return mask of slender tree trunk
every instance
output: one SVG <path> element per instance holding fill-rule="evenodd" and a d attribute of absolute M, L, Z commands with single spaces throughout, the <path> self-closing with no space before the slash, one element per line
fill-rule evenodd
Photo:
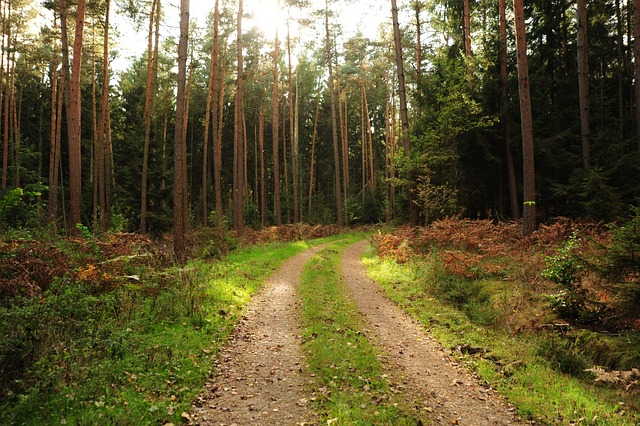
<path fill-rule="evenodd" d="M 57 172 L 58 160 L 57 156 L 58 152 L 57 148 L 58 140 L 56 136 L 58 126 L 57 113 L 61 106 L 58 102 L 58 88 L 59 84 L 58 69 L 58 59 L 57 44 L 54 43 L 51 68 L 51 104 L 50 127 L 50 144 L 49 167 L 48 184 L 49 182 L 48 205 L 48 215 L 49 223 L 54 226 L 55 231 L 57 215 L 57 205 L 58 177 Z M 57 16 L 54 14 L 54 19 L 53 30 L 57 31 Z"/>
<path fill-rule="evenodd" d="M 422 4 L 420 0 L 416 0 L 414 4 L 414 8 L 416 23 L 416 74 L 418 83 L 420 83 L 422 78 L 422 53 L 421 40 L 422 36 L 421 27 L 421 21 L 420 17 Z M 421 102 L 417 102 L 417 112 L 418 118 L 422 118 L 422 107 Z"/>
<path fill-rule="evenodd" d="M 260 176 L 260 205 L 261 221 L 261 225 L 263 228 L 265 223 L 266 205 L 266 190 L 265 173 L 264 150 L 264 112 L 261 110 L 259 113 L 259 119 L 258 140 L 259 148 Z"/>
<path fill-rule="evenodd" d="M 329 77 L 328 86 L 330 94 L 330 103 L 332 126 L 332 135 L 334 155 L 334 169 L 336 206 L 337 222 L 338 226 L 343 226 L 343 221 L 342 196 L 341 189 L 340 166 L 340 158 L 338 146 L 337 122 L 336 113 L 336 106 L 333 71 L 332 58 L 332 45 L 330 36 L 328 10 L 328 0 L 325 0 L 325 18 L 326 40 L 326 47 Z"/>
<path fill-rule="evenodd" d="M 400 114 L 402 130 L 401 134 L 405 157 L 410 158 L 409 126 L 405 84 L 404 69 L 402 53 L 401 38 L 398 17 L 398 9 L 396 4 L 396 0 L 391 0 L 394 35 L 396 64 L 398 77 L 398 93 L 400 100 Z M 415 189 L 415 173 L 413 170 L 413 166 L 409 166 L 407 174 L 408 183 L 409 205 L 410 226 L 417 226 L 419 219 L 419 211 Z"/>
<path fill-rule="evenodd" d="M 208 86 L 207 94 L 205 118 L 204 133 L 203 158 L 202 195 L 203 225 L 208 226 L 208 204 L 207 200 L 208 188 L 208 167 L 209 145 L 209 137 L 210 127 L 214 140 L 214 153 L 215 151 L 215 146 L 217 123 L 217 108 L 218 66 L 217 62 L 218 48 L 218 38 L 219 0 L 215 1 L 214 15 L 213 42 L 211 52 Z"/>
<path fill-rule="evenodd" d="M 7 57 L 7 70 L 5 74 L 5 87 L 3 121 L 3 147 L 2 170 L 2 189 L 7 188 L 9 149 L 9 139 L 10 135 L 9 130 L 9 106 L 11 95 L 11 60 L 10 62 L 11 54 L 11 10 L 12 2 L 7 2 L 7 13 L 5 14 L 6 20 L 5 26 L 6 24 L 7 43 L 5 48 L 3 42 L 3 56 L 6 51 Z"/>
<path fill-rule="evenodd" d="M 501 114 L 505 144 L 506 164 L 508 179 L 508 185 L 511 215 L 512 218 L 520 218 L 520 211 L 518 202 L 516 177 L 513 156 L 511 147 L 510 120 L 508 108 L 509 104 L 508 91 L 508 83 L 507 32 L 506 9 L 506 0 L 499 0 L 499 12 L 500 18 L 499 28 L 500 50 L 500 68 L 501 90 Z"/>
<path fill-rule="evenodd" d="M 320 102 L 320 96 L 319 94 L 317 99 L 315 116 L 314 121 L 314 125 L 312 137 L 311 151 L 310 168 L 309 178 L 308 209 L 308 213 L 311 214 L 312 208 L 312 200 L 314 184 L 315 174 L 315 148 L 317 132 L 319 112 Z"/>
<path fill-rule="evenodd" d="M 465 56 L 466 60 L 466 70 L 467 82 L 470 93 L 473 87 L 471 68 L 472 51 L 471 44 L 471 23 L 470 0 L 463 0 L 463 4 L 464 36 Z"/>
<path fill-rule="evenodd" d="M 243 218 L 244 196 L 244 132 L 242 116 L 243 112 L 242 104 L 243 102 L 243 79 L 242 26 L 243 0 L 239 0 L 238 4 L 237 23 L 237 83 L 234 126 L 235 130 L 234 143 L 234 191 L 233 195 L 234 207 L 233 215 L 234 221 L 234 229 L 241 235 L 244 227 Z"/>
<path fill-rule="evenodd" d="M 578 77 L 581 129 L 583 166 L 586 170 L 590 168 L 590 130 L 589 117 L 590 113 L 589 102 L 589 79 L 588 66 L 587 15 L 587 9 L 586 0 L 577 0 L 577 10 L 578 26 L 577 30 L 578 66 Z"/>
<path fill-rule="evenodd" d="M 293 193 L 293 223 L 297 223 L 300 219 L 298 195 L 298 181 L 297 158 L 297 144 L 295 132 L 295 126 L 293 81 L 291 52 L 291 43 L 289 17 L 287 20 L 287 44 L 288 66 L 288 78 L 289 94 L 288 98 L 289 102 L 289 117 L 290 137 L 292 164 L 292 175 L 293 183 L 292 187 Z"/>
<path fill-rule="evenodd" d="M 96 63 L 95 40 L 95 23 L 92 21 L 92 54 L 91 63 L 92 67 L 91 78 L 92 117 L 92 135 L 93 143 L 92 148 L 93 150 L 92 155 L 91 180 L 93 184 L 93 218 L 92 225 L 95 234 L 99 231 L 98 213 L 99 207 L 98 185 L 99 185 L 97 176 L 100 162 L 99 153 L 100 144 L 98 134 L 97 124 L 98 120 L 97 95 L 96 82 L 97 78 Z"/>
<path fill-rule="evenodd" d="M 4 114 L 4 121 L 2 125 L 4 132 L 2 158 L 2 189 L 6 188 L 7 184 L 9 165 L 9 102 L 11 98 L 11 53 L 11 2 L 7 2 L 7 12 L 5 13 L 6 23 L 7 43 L 5 48 L 4 42 L 2 45 L 2 55 L 7 54 L 7 71 L 5 75 Z"/>
<path fill-rule="evenodd" d="M 224 112 L 224 97 L 225 93 L 224 76 L 221 76 L 220 80 L 220 91 L 218 99 L 218 104 L 219 108 L 218 115 L 218 126 L 216 131 L 215 146 L 216 147 L 214 160 L 215 170 L 214 169 L 215 174 L 214 178 L 216 197 L 216 216 L 219 228 L 223 225 L 223 213 L 222 190 L 221 173 L 222 175 L 222 136 Z"/>
<path fill-rule="evenodd" d="M 279 113 L 278 108 L 279 104 L 278 81 L 279 44 L 278 29 L 276 28 L 274 43 L 274 54 L 273 59 L 274 65 L 273 88 L 273 109 L 272 127 L 273 153 L 274 205 L 276 224 L 278 226 L 282 225 L 280 182 L 279 159 Z M 280 1 L 278 0 L 277 5 L 279 11 L 280 6 Z"/>
<path fill-rule="evenodd" d="M 147 54 L 147 76 L 145 96 L 145 103 L 143 119 L 144 125 L 144 136 L 143 159 L 142 170 L 141 195 L 140 232 L 146 235 L 147 227 L 147 194 L 148 172 L 148 162 L 150 146 L 153 102 L 155 95 L 152 84 L 153 76 L 153 35 L 155 12 L 157 0 L 152 0 L 149 18 Z"/>
<path fill-rule="evenodd" d="M 342 156 L 343 187 L 346 198 L 348 196 L 349 188 L 349 169 L 348 142 L 347 105 L 346 95 L 341 88 L 339 76 L 337 78 L 337 87 L 338 109 L 340 124 L 340 128 Z M 344 102 L 341 101 L 344 97 Z"/>
<path fill-rule="evenodd" d="M 178 65 L 175 133 L 174 172 L 174 198 L 173 202 L 174 208 L 174 252 L 179 263 L 184 265 L 186 261 L 186 236 L 188 232 L 187 209 L 187 155 L 185 134 L 184 129 L 186 125 L 186 70 L 189 23 L 189 0 L 180 0 L 180 35 L 178 49 Z"/>
<path fill-rule="evenodd" d="M 533 139 L 532 120 L 527 55 L 523 0 L 514 0 L 515 27 L 518 73 L 518 80 L 520 104 L 522 140 L 523 150 L 523 189 L 524 195 L 523 218 L 523 235 L 528 236 L 536 229 L 535 178 L 534 145 Z"/>
<path fill-rule="evenodd" d="M 385 220 L 387 224 L 391 222 L 393 218 L 392 213 L 392 199 L 391 194 L 392 182 L 391 165 L 394 160 L 391 155 L 391 146 L 392 138 L 390 124 L 391 119 L 390 114 L 389 72 L 388 69 L 386 73 L 385 86 L 386 90 L 385 91 L 385 192 L 386 196 L 385 215 Z"/>
<path fill-rule="evenodd" d="M 640 0 L 634 0 L 634 23 L 633 27 L 634 47 L 633 49 L 634 53 L 634 70 L 635 82 L 634 86 L 635 92 L 635 101 L 636 109 L 635 107 L 636 128 L 637 150 L 640 154 Z"/>

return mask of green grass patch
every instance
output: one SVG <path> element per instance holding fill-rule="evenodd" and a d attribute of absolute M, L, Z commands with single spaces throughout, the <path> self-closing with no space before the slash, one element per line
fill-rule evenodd
<path fill-rule="evenodd" d="M 304 302 L 303 309 L 304 346 L 310 370 L 314 377 L 313 385 L 318 409 L 323 421 L 337 420 L 337 424 L 361 425 L 380 424 L 408 425 L 417 424 L 417 413 L 409 407 L 409 402 L 396 397 L 386 380 L 386 375 L 378 358 L 378 351 L 361 332 L 364 322 L 354 303 L 348 300 L 340 276 L 340 254 L 345 246 L 362 237 L 353 237 L 332 245 L 310 260 L 303 272 L 300 290 Z"/>
<path fill-rule="evenodd" d="M 185 268 L 171 268 L 162 272 L 133 267 L 130 272 L 140 274 L 140 281 L 132 280 L 109 291 L 97 291 L 91 284 L 64 279 L 57 280 L 38 298 L 15 298 L 9 303 L 0 303 L 0 361 L 2 372 L 0 415 L 0 424 L 153 424 L 180 423 L 211 374 L 215 354 L 237 322 L 244 307 L 265 281 L 285 260 L 311 246 L 341 238 L 335 236 L 310 242 L 278 243 L 241 249 L 229 254 L 224 262 L 191 261 Z M 10 368 L 21 373 L 12 375 Z"/>
<path fill-rule="evenodd" d="M 372 278 L 379 283 L 389 297 L 409 312 L 447 348 L 481 378 L 494 387 L 514 403 L 523 417 L 551 424 L 566 424 L 579 423 L 593 425 L 636 425 L 640 420 L 640 415 L 633 395 L 594 385 L 592 379 L 584 375 L 585 360 L 576 338 L 572 341 L 561 335 L 531 331 L 517 333 L 502 322 L 505 307 L 513 307 L 521 297 L 522 310 L 530 309 L 526 302 L 536 296 L 527 294 L 515 283 L 488 279 L 471 282 L 444 275 L 434 259 L 423 259 L 400 265 L 392 261 L 379 259 L 371 248 L 365 252 L 364 261 Z M 456 349 L 466 345 L 484 349 L 484 355 L 469 355 Z M 541 320 L 533 312 L 528 314 L 533 321 Z"/>

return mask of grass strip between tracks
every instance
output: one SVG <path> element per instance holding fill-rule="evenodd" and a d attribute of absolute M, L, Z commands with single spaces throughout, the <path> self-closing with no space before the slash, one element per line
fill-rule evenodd
<path fill-rule="evenodd" d="M 323 422 L 341 424 L 383 424 L 406 425 L 422 424 L 414 418 L 417 414 L 391 389 L 382 365 L 378 358 L 378 351 L 362 332 L 364 320 L 354 303 L 348 299 L 340 274 L 340 257 L 345 247 L 361 238 L 357 235 L 333 244 L 310 260 L 304 268 L 300 288 L 303 301 L 303 345 L 312 378 L 312 387 L 317 410 Z"/>

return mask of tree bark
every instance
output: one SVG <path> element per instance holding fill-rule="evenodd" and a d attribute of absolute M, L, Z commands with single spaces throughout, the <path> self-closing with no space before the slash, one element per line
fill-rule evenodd
<path fill-rule="evenodd" d="M 178 51 L 177 99 L 176 104 L 175 135 L 174 166 L 174 188 L 173 193 L 174 219 L 174 251 L 177 261 L 184 266 L 186 260 L 186 236 L 188 232 L 187 209 L 187 163 L 186 140 L 184 130 L 186 123 L 185 111 L 186 101 L 186 70 L 189 21 L 189 0 L 180 0 L 180 33 Z"/>
<path fill-rule="evenodd" d="M 243 64 L 242 41 L 242 26 L 243 0 L 239 0 L 238 4 L 237 23 L 237 84 L 235 106 L 234 135 L 234 189 L 233 194 L 234 208 L 233 212 L 234 224 L 234 229 L 241 235 L 244 227 L 243 214 L 245 188 L 244 187 L 244 139 L 243 110 Z"/>
<path fill-rule="evenodd" d="M 634 53 L 634 70 L 635 82 L 634 86 L 635 94 L 635 108 L 636 128 L 637 150 L 640 154 L 640 0 L 634 0 L 634 23 L 633 27 L 634 45 L 633 49 Z"/>
<path fill-rule="evenodd" d="M 398 10 L 396 0 L 391 0 L 396 62 L 398 81 L 398 92 L 400 103 L 400 114 L 402 134 L 401 135 L 404 152 L 405 157 L 410 158 L 409 126 L 407 105 L 405 84 L 404 67 L 402 53 L 401 38 L 398 17 Z M 410 164 L 407 172 L 409 203 L 409 222 L 410 226 L 417 226 L 419 221 L 419 208 L 415 191 L 415 173 L 412 166 Z"/>
<path fill-rule="evenodd" d="M 523 189 L 524 195 L 523 218 L 523 226 L 522 230 L 523 236 L 528 236 L 536 229 L 535 179 L 534 144 L 533 140 L 532 119 L 527 55 L 523 0 L 514 0 L 515 29 L 516 39 L 519 96 L 520 100 L 521 127 L 523 152 Z"/>
<path fill-rule="evenodd" d="M 338 146 L 336 107 L 335 92 L 334 88 L 333 71 L 331 48 L 332 45 L 330 37 L 328 11 L 328 0 L 325 0 L 325 7 L 326 48 L 328 65 L 329 77 L 328 83 L 330 95 L 330 103 L 332 126 L 332 134 L 334 157 L 334 180 L 336 203 L 337 225 L 342 227 L 343 223 L 342 195 L 341 190 L 340 165 L 340 158 Z"/>
<path fill-rule="evenodd" d="M 70 211 L 70 225 L 72 234 L 77 234 L 76 224 L 81 223 L 81 74 L 82 54 L 85 14 L 85 0 L 78 0 L 76 15 L 76 23 L 74 44 L 68 117 L 69 171 Z"/>
<path fill-rule="evenodd" d="M 149 17 L 147 57 L 147 76 L 145 96 L 145 103 L 143 119 L 144 125 L 144 136 L 143 159 L 142 169 L 141 196 L 140 231 L 142 235 L 146 234 L 147 228 L 147 192 L 148 170 L 148 162 L 151 134 L 151 124 L 153 104 L 153 99 L 155 96 L 152 83 L 153 77 L 153 35 L 155 12 L 157 0 L 153 0 L 151 6 Z"/>
<path fill-rule="evenodd" d="M 578 79 L 581 129 L 582 149 L 582 157 L 584 169 L 590 169 L 590 129 L 589 118 L 590 114 L 589 101 L 589 79 L 588 66 L 587 15 L 587 9 L 586 0 L 577 0 L 577 17 L 578 21 L 577 32 L 577 47 Z"/>
<path fill-rule="evenodd" d="M 298 199 L 298 181 L 297 158 L 297 142 L 295 132 L 294 98 L 292 70 L 291 49 L 291 43 L 289 19 L 287 19 L 287 44 L 288 66 L 288 80 L 289 94 L 288 98 L 289 102 L 289 123 L 292 164 L 292 179 L 293 183 L 292 187 L 293 195 L 293 223 L 297 223 L 300 219 Z"/>
<path fill-rule="evenodd" d="M 11 63 L 10 59 L 11 45 L 11 2 L 7 2 L 6 25 L 7 40 L 6 49 L 3 42 L 3 58 L 6 51 L 7 57 L 7 70 L 5 74 L 4 112 L 3 113 L 4 118 L 3 123 L 3 147 L 2 170 L 2 189 L 6 189 L 8 177 L 9 142 L 9 106 L 11 95 Z"/>
<path fill-rule="evenodd" d="M 274 50 L 273 59 L 274 69 L 273 82 L 272 135 L 273 164 L 274 194 L 274 205 L 276 224 L 278 226 L 282 225 L 280 180 L 279 159 L 279 113 L 278 109 L 279 105 L 278 76 L 279 46 L 278 29 L 276 28 L 274 43 Z M 277 5 L 279 11 L 280 6 L 280 1 L 278 0 Z"/>
<path fill-rule="evenodd" d="M 500 56 L 501 101 L 501 115 L 505 145 L 505 153 L 508 182 L 511 218 L 520 218 L 520 212 L 517 193 L 517 184 L 511 144 L 511 135 L 510 126 L 508 88 L 509 85 L 508 78 L 507 36 L 506 5 L 506 0 L 499 0 L 499 22 Z"/>

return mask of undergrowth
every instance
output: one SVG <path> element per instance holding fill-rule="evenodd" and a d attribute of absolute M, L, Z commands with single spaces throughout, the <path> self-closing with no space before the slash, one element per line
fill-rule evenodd
<path fill-rule="evenodd" d="M 630 289 L 634 275 L 629 273 L 637 245 L 627 244 L 625 250 L 612 251 L 608 237 L 589 225 L 574 226 L 568 222 L 541 228 L 533 239 L 518 240 L 509 225 L 501 227 L 485 222 L 448 220 L 423 230 L 400 231 L 390 235 L 381 234 L 374 238 L 374 247 L 365 257 L 372 278 L 381 283 L 388 295 L 410 312 L 449 349 L 483 379 L 506 395 L 518 408 L 521 415 L 544 423 L 637 424 L 640 420 L 638 374 L 624 374 L 640 367 L 640 332 L 625 327 L 633 323 L 632 311 L 616 288 Z M 597 274 L 598 270 L 614 270 L 614 259 L 625 259 L 615 285 L 607 285 Z M 617 233 L 635 236 L 627 230 L 636 225 L 621 225 Z M 610 299 L 592 297 L 609 288 Z M 611 327 L 608 332 L 602 328 L 603 323 Z M 576 227 L 581 239 L 576 239 Z"/>
<path fill-rule="evenodd" d="M 230 251 L 225 249 L 223 260 L 214 261 L 194 259 L 183 268 L 172 266 L 170 253 L 160 241 L 152 242 L 132 234 L 102 238 L 61 239 L 53 244 L 36 241 L 8 241 L 0 244 L 0 264 L 13 266 L 0 273 L 0 424 L 178 424 L 188 419 L 192 401 L 201 393 L 213 365 L 212 358 L 237 321 L 244 306 L 265 280 L 284 260 L 308 247 L 307 242 L 272 243 Z"/>

